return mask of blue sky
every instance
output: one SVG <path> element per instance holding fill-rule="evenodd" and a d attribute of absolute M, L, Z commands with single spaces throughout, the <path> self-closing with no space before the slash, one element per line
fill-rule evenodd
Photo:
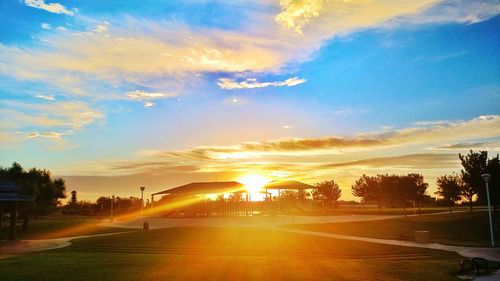
<path fill-rule="evenodd" d="M 2 2 L 0 28 L 0 165 L 7 166 L 16 161 L 27 167 L 44 167 L 67 179 L 68 189 L 77 189 L 81 195 L 90 199 L 103 193 L 132 194 L 138 186 L 146 184 L 153 190 L 197 180 L 219 180 L 236 179 L 246 174 L 260 174 L 270 179 L 289 178 L 313 183 L 325 179 L 336 178 L 344 190 L 344 199 L 350 199 L 349 185 L 361 174 L 422 172 L 432 187 L 437 176 L 459 170 L 457 153 L 481 149 L 496 153 L 500 152 L 500 112 L 499 1 L 398 1 L 392 0 L 370 1 L 234 1 L 232 5 L 219 1 L 72 1 L 12 0 Z"/>

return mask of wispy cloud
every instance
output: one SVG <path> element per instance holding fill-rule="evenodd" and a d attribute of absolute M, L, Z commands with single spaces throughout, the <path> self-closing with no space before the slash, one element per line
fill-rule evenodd
<path fill-rule="evenodd" d="M 394 168 L 419 169 L 437 169 L 454 167 L 458 166 L 459 160 L 456 154 L 410 154 L 412 155 L 407 155 L 387 157 L 372 158 L 360 160 L 321 165 L 317 168 L 323 169 L 327 168 L 354 167 L 371 169 L 376 168 L 385 168 L 390 167 Z"/>
<path fill-rule="evenodd" d="M 427 148 L 430 150 L 439 151 L 458 151 L 477 150 L 481 150 L 500 151 L 500 138 L 495 140 L 481 141 L 462 142 L 460 143 L 446 144 L 439 146 Z"/>
<path fill-rule="evenodd" d="M 44 10 L 51 13 L 61 14 L 65 14 L 70 16 L 74 16 L 74 12 L 69 10 L 65 7 L 62 5 L 58 3 L 47 3 L 46 4 L 44 0 L 24 0 L 25 5 L 35 8 Z"/>
<path fill-rule="evenodd" d="M 41 26 L 42 29 L 49 30 L 52 28 L 50 24 L 46 23 L 42 23 Z"/>
<path fill-rule="evenodd" d="M 143 102 L 144 107 L 151 107 L 155 105 L 156 104 L 151 101 L 154 100 L 163 99 L 176 97 L 178 96 L 174 93 L 169 93 L 153 92 L 149 92 L 138 90 L 134 90 L 136 91 L 131 91 L 126 93 L 125 95 L 131 99 L 136 100 Z"/>
<path fill-rule="evenodd" d="M 46 131 L 42 132 L 36 131 L 35 132 L 31 132 L 27 134 L 27 138 L 41 138 L 56 139 L 60 140 L 64 136 L 74 134 L 74 131 L 59 132 L 51 131 Z"/>
<path fill-rule="evenodd" d="M 457 15 L 468 22 L 484 20 L 498 13 L 499 5 L 489 1 L 483 5 L 465 3 L 477 1 L 460 1 L 461 5 L 448 1 L 427 0 L 421 1 L 297 1 L 280 1 L 281 13 L 275 14 L 277 9 L 248 9 L 248 24 L 232 29 L 203 28 L 185 25 L 170 21 L 151 21 L 129 17 L 125 21 L 121 18 L 110 18 L 107 23 L 96 19 L 89 19 L 90 23 L 102 22 L 89 30 L 71 30 L 43 35 L 41 46 L 24 47 L 0 45 L 0 61 L 3 65 L 0 73 L 21 80 L 39 81 L 62 89 L 70 94 L 79 95 L 92 95 L 96 87 L 141 85 L 148 87 L 152 84 L 177 84 L 199 74 L 224 72 L 230 74 L 253 73 L 285 73 L 290 65 L 309 60 L 327 39 L 369 28 L 387 27 L 388 21 L 392 24 L 423 23 L 454 21 Z M 275 86 L 291 86 L 303 83 L 303 79 L 295 77 L 283 81 L 261 82 L 251 78 L 243 81 L 226 78 L 218 81 L 220 87 L 227 89 L 242 89 Z M 26 0 L 27 5 L 67 14 L 73 13 L 57 3 L 48 4 L 40 0 Z M 447 12 L 442 16 L 438 16 L 437 10 Z"/>
<path fill-rule="evenodd" d="M 62 137 L 76 133 L 84 127 L 103 119 L 104 117 L 103 113 L 92 109 L 84 103 L 80 102 L 53 102 L 45 104 L 24 103 L 16 101 L 1 101 L 0 116 L 1 120 L 9 120 L 9 122 L 0 124 L 0 131 L 22 142 L 22 138 L 27 139 L 39 138 L 52 139 L 62 139 Z"/>
<path fill-rule="evenodd" d="M 222 146 L 200 147 L 185 152 L 161 151 L 156 156 L 175 157 L 193 159 L 256 159 L 266 156 L 292 156 L 317 155 L 345 153 L 366 150 L 373 150 L 391 147 L 401 147 L 411 145 L 431 145 L 451 141 L 497 137 L 500 133 L 500 116 L 496 115 L 482 116 L 467 121 L 451 122 L 444 124 L 386 130 L 374 133 L 360 133 L 354 137 L 334 137 L 302 139 L 291 139 L 275 141 L 267 141 L 244 143 L 232 146 Z"/>
<path fill-rule="evenodd" d="M 167 98 L 176 97 L 176 94 L 170 93 L 150 92 L 143 91 L 139 90 L 134 90 L 136 91 L 131 91 L 126 93 L 126 96 L 130 97 L 132 99 L 142 100 L 149 99 L 156 99 Z"/>
<path fill-rule="evenodd" d="M 205 146 L 182 150 L 156 150 L 142 151 L 137 155 L 126 160 L 97 160 L 91 163 L 82 163 L 78 168 L 79 173 L 93 175 L 99 174 L 119 176 L 148 175 L 168 176 L 183 179 L 187 182 L 197 179 L 204 180 L 213 180 L 210 175 L 219 174 L 229 175 L 255 173 L 265 174 L 274 177 L 285 177 L 313 183 L 319 180 L 333 177 L 340 182 L 342 188 L 347 188 L 362 174 L 423 172 L 427 180 L 430 184 L 441 174 L 458 170 L 460 165 L 456 153 L 448 152 L 444 153 L 430 152 L 426 149 L 431 146 L 441 147 L 452 141 L 471 144 L 471 140 L 482 138 L 494 138 L 500 136 L 500 116 L 493 116 L 482 116 L 470 120 L 438 122 L 438 125 L 428 122 L 424 125 L 398 129 L 387 129 L 380 132 L 367 132 L 348 137 L 331 136 L 322 138 L 294 139 L 242 143 L 230 146 Z M 418 147 L 415 154 L 408 154 L 408 151 L 415 151 L 414 147 Z"/>
<path fill-rule="evenodd" d="M 219 78 L 217 85 L 222 89 L 230 90 L 237 89 L 246 89 L 261 88 L 273 86 L 274 87 L 281 87 L 285 86 L 289 87 L 298 85 L 306 82 L 306 79 L 301 79 L 297 77 L 292 77 L 283 81 L 265 82 L 260 82 L 256 80 L 258 79 L 252 78 L 248 78 L 243 81 L 239 82 L 233 79 L 227 78 Z"/>
<path fill-rule="evenodd" d="M 46 100 L 53 101 L 55 100 L 55 96 L 53 95 L 43 95 L 39 94 L 41 95 L 36 95 L 36 99 L 37 98 Z"/>

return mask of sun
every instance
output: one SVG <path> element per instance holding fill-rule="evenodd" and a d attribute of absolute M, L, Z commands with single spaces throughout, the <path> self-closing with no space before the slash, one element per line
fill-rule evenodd
<path fill-rule="evenodd" d="M 252 174 L 253 175 L 245 175 L 241 177 L 238 181 L 244 185 L 246 190 L 251 194 L 254 195 L 259 194 L 263 186 L 265 186 L 271 180 L 266 177 L 265 176 Z"/>

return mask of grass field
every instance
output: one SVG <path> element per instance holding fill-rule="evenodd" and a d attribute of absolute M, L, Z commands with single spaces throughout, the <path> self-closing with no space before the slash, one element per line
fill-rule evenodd
<path fill-rule="evenodd" d="M 78 216 L 72 216 L 54 215 L 46 218 L 34 219 L 30 220 L 29 227 L 27 232 L 22 231 L 22 227 L 18 223 L 17 230 L 17 239 L 38 239 L 57 238 L 75 236 L 127 231 L 131 229 L 97 226 L 101 222 L 94 217 Z M 5 221 L 0 232 L 0 242 L 8 237 L 9 226 Z"/>
<path fill-rule="evenodd" d="M 414 231 L 419 230 L 430 230 L 431 240 L 435 242 L 452 245 L 483 246 L 489 246 L 490 242 L 488 218 L 488 213 L 484 211 L 476 211 L 474 212 L 459 212 L 451 214 L 428 215 L 375 221 L 338 223 L 330 224 L 291 225 L 285 227 L 295 228 L 313 231 L 328 232 L 339 234 L 377 238 L 414 240 Z M 500 233 L 496 233 L 496 243 L 500 243 Z"/>
<path fill-rule="evenodd" d="M 424 249 L 392 246 L 308 236 L 277 231 L 246 228 L 174 228 L 79 239 L 72 246 L 63 249 L 31 254 L 0 260 L 0 276 L 2 280 L 257 280 L 455 280 L 458 273 L 458 263 L 461 257 L 452 253 Z"/>

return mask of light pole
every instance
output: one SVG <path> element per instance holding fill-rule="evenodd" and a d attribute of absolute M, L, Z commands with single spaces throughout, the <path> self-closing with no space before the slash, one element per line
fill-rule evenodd
<path fill-rule="evenodd" d="M 143 186 L 140 187 L 141 193 L 141 202 L 140 215 L 142 219 L 143 216 L 143 193 L 145 189 L 145 187 Z"/>
<path fill-rule="evenodd" d="M 115 195 L 112 195 L 111 199 L 110 214 L 110 221 L 113 222 L 114 220 L 113 216 L 114 214 L 114 203 Z"/>
<path fill-rule="evenodd" d="M 483 174 L 481 175 L 486 185 L 486 190 L 488 207 L 489 221 L 490 230 L 491 242 L 492 247 L 495 247 L 494 237 L 493 230 L 492 218 L 490 204 L 489 185 L 488 186 L 489 181 L 491 178 L 491 174 Z"/>

